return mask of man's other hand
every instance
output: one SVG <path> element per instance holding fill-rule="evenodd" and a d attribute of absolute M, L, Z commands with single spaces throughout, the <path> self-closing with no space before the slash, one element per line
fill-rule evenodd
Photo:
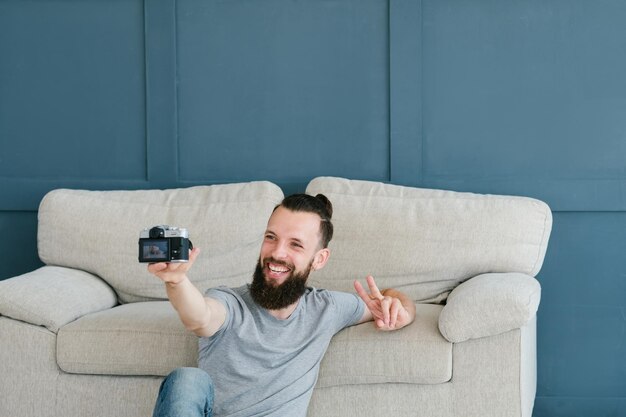
<path fill-rule="evenodd" d="M 415 308 L 413 302 L 400 292 L 391 289 L 380 291 L 373 277 L 371 275 L 366 278 L 369 289 L 369 293 L 365 290 L 359 281 L 355 280 L 354 285 L 356 292 L 365 303 L 368 309 L 362 318 L 361 322 L 373 320 L 379 330 L 387 331 L 399 329 L 411 323 L 415 316 Z"/>

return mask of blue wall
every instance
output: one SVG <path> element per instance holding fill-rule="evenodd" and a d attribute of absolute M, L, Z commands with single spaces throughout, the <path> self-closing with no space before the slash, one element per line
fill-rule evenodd
<path fill-rule="evenodd" d="M 279 183 L 287 193 L 303 189 L 312 176 L 331 175 L 453 190 L 526 195 L 546 200 L 554 211 L 554 233 L 542 272 L 543 297 L 538 316 L 538 390 L 534 416 L 626 416 L 626 76 L 626 3 L 622 0 L 231 0 L 81 0 L 0 0 L 0 252 L 0 280 L 39 267 L 36 249 L 36 213 L 41 196 L 53 188 L 121 189 L 160 188 L 264 179 Z"/>

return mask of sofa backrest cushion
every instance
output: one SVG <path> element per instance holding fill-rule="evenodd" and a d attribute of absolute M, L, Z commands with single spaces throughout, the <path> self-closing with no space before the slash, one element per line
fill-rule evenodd
<path fill-rule="evenodd" d="M 330 243 L 331 257 L 325 267 L 311 276 L 312 285 L 337 290 L 352 291 L 354 279 L 363 281 L 367 274 L 373 275 L 381 288 L 393 287 L 403 291 L 417 302 L 443 302 L 450 291 L 460 283 L 477 275 L 489 272 L 517 272 L 535 276 L 542 266 L 552 225 L 552 216 L 549 207 L 539 200 L 523 197 L 487 195 L 415 188 L 365 181 L 326 177 L 320 177 L 311 181 L 306 189 L 309 194 L 323 193 L 333 204 L 334 237 Z"/>
<path fill-rule="evenodd" d="M 94 191 L 59 189 L 49 192 L 41 202 L 39 212 L 38 244 L 39 256 L 44 263 L 87 271 L 101 277 L 114 289 L 122 303 L 149 300 L 167 299 L 162 281 L 147 272 L 146 265 L 138 263 L 138 240 L 141 229 L 163 224 L 186 228 L 194 245 L 202 250 L 188 276 L 201 291 L 217 285 L 237 286 L 250 281 L 269 216 L 274 208 L 283 198 L 282 189 L 269 182 L 253 182 L 247 183 L 205 186 L 166 190 Z"/>

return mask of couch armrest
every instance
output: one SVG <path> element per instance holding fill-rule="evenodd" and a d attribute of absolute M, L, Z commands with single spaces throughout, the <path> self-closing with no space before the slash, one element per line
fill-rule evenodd
<path fill-rule="evenodd" d="M 32 272 L 6 280 L 0 281 L 0 315 L 5 316 L 32 324 L 43 326 L 56 333 L 60 327 L 86 314 L 110 308 L 117 304 L 116 294 L 106 283 L 96 276 L 83 271 L 68 268 L 49 266 L 45 266 Z"/>
<path fill-rule="evenodd" d="M 450 342 L 457 343 L 472 339 L 495 335 L 524 326 L 536 313 L 539 305 L 541 289 L 539 282 L 533 277 L 519 273 L 489 273 L 477 276 L 462 283 L 451 292 L 439 318 L 439 329 L 443 336 Z"/>

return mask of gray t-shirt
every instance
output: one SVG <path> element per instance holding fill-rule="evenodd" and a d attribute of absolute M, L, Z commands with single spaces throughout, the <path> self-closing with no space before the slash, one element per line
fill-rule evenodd
<path fill-rule="evenodd" d="M 207 290 L 206 296 L 222 301 L 227 311 L 226 321 L 217 333 L 208 338 L 199 338 L 199 367 L 210 375 L 215 385 L 214 417 L 247 417 L 258 416 L 289 417 L 306 416 L 307 408 L 318 375 L 319 365 L 333 335 L 345 327 L 356 324 L 364 313 L 365 304 L 357 295 L 353 294 L 309 288 L 290 317 L 284 320 L 276 319 L 253 301 L 247 285 L 233 289 L 222 287 Z"/>

